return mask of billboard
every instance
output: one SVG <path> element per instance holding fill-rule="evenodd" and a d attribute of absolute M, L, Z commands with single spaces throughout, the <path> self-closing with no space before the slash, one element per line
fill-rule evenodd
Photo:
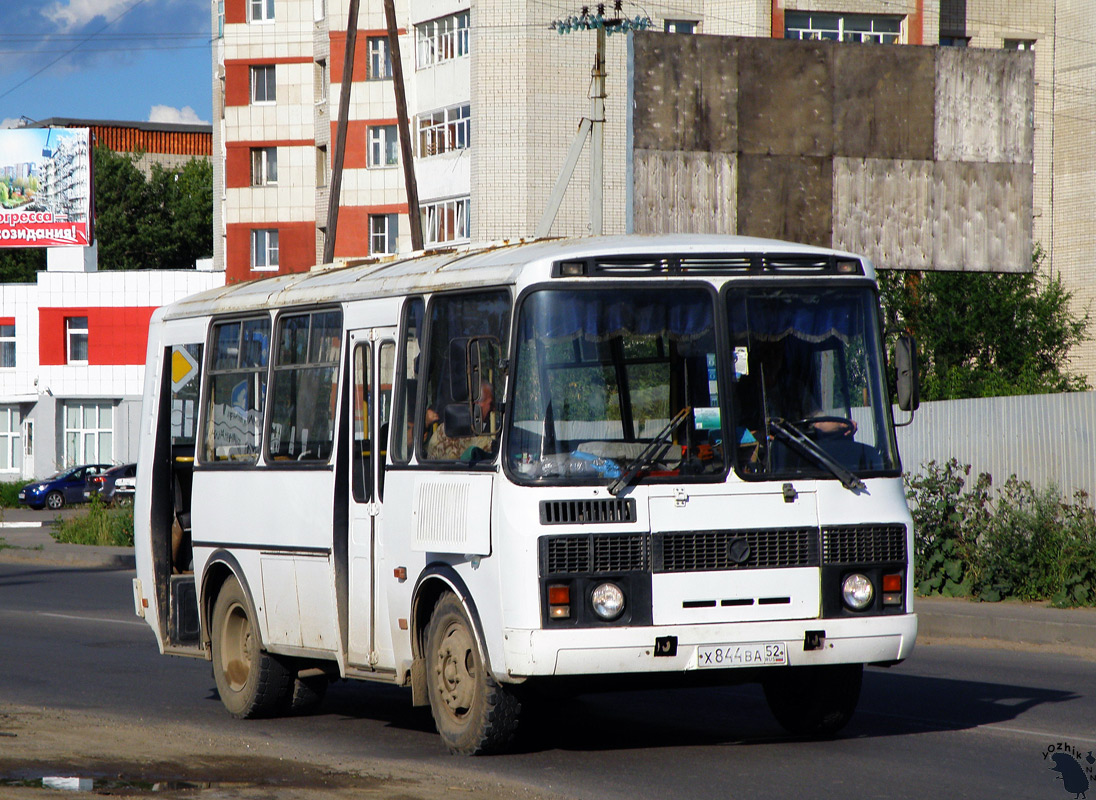
<path fill-rule="evenodd" d="M 91 170 L 89 128 L 51 128 L 23 129 L 0 130 L 0 247 L 86 246 L 90 244 Z"/>

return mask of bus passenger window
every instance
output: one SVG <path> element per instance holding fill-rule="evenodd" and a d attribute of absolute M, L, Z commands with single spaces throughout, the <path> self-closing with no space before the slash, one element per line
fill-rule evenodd
<path fill-rule="evenodd" d="M 371 393 L 371 352 L 368 345 L 360 344 L 355 347 L 353 358 L 353 372 L 354 376 L 352 401 L 353 409 L 352 488 L 353 499 L 360 503 L 368 502 L 371 498 L 372 476 L 371 471 L 372 443 L 374 439 L 372 428 L 372 418 L 370 413 Z"/>
<path fill-rule="evenodd" d="M 331 456 L 334 438 L 339 359 L 342 334 L 342 314 L 339 309 L 279 316 L 277 348 L 274 360 L 270 430 L 268 453 L 271 461 L 326 462 Z"/>
<path fill-rule="evenodd" d="M 378 390 L 376 400 L 377 424 L 377 452 L 378 490 L 383 500 L 385 465 L 389 439 L 392 398 L 392 387 L 394 376 L 396 348 L 394 342 L 389 340 L 381 343 L 378 358 Z"/>
<path fill-rule="evenodd" d="M 252 464 L 257 461 L 261 443 L 262 411 L 265 399 L 270 329 L 269 318 L 265 317 L 218 323 L 213 326 L 209 401 L 204 410 L 202 459 L 207 462 L 237 463 Z"/>
<path fill-rule="evenodd" d="M 420 346 L 424 313 L 424 306 L 421 298 L 412 298 L 405 305 L 402 325 L 399 381 L 392 425 L 393 433 L 391 437 L 393 457 L 395 463 L 408 463 L 413 449 L 413 427 L 415 423 L 419 370 Z"/>

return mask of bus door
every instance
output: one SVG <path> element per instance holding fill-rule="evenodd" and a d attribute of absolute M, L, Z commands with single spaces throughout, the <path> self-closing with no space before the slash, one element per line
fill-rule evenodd
<path fill-rule="evenodd" d="M 388 438 L 395 353 L 395 328 L 375 328 L 350 332 L 353 413 L 350 434 L 351 472 L 348 553 L 349 582 L 348 601 L 348 664 L 370 668 L 378 665 L 378 650 L 391 651 L 390 641 L 377 642 L 377 570 L 384 557 L 380 531 L 383 520 L 384 472 Z M 387 626 L 381 626 L 385 641 L 390 638 Z"/>

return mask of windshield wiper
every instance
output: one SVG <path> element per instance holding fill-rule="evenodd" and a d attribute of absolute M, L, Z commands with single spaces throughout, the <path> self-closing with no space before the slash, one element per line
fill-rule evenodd
<path fill-rule="evenodd" d="M 851 491 L 862 490 L 866 488 L 862 481 L 797 428 L 787 423 L 784 419 L 774 417 L 767 420 L 771 429 L 796 452 L 828 470 L 841 481 L 842 485 Z"/>
<path fill-rule="evenodd" d="M 616 496 L 627 487 L 636 474 L 646 465 L 652 462 L 655 454 L 661 446 L 664 450 L 668 443 L 668 438 L 672 433 L 687 417 L 693 407 L 686 406 L 675 415 L 669 422 L 635 458 L 629 461 L 619 477 L 612 481 L 607 487 L 610 494 Z"/>

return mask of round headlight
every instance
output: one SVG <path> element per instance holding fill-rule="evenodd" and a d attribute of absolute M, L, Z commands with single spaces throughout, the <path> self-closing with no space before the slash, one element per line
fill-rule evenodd
<path fill-rule="evenodd" d="M 842 594 L 845 605 L 852 610 L 859 611 L 863 610 L 871 604 L 874 596 L 874 588 L 868 577 L 859 573 L 854 573 L 845 577 L 842 586 Z"/>
<path fill-rule="evenodd" d="M 596 614 L 602 619 L 608 621 L 615 619 L 620 616 L 624 609 L 625 602 L 624 593 L 615 583 L 602 583 L 593 590 L 591 597 L 591 604 Z"/>

